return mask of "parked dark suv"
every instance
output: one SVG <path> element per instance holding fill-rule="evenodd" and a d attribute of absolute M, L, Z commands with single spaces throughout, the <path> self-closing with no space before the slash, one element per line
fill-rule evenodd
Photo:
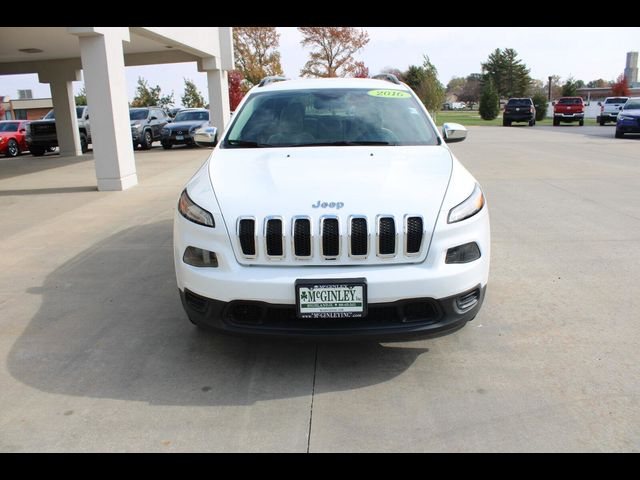
<path fill-rule="evenodd" d="M 530 127 L 536 124 L 535 118 L 536 110 L 531 98 L 510 98 L 506 104 L 503 116 L 503 126 L 510 126 L 512 122 L 527 122 Z"/>
<path fill-rule="evenodd" d="M 143 149 L 150 149 L 153 142 L 161 139 L 161 131 L 166 124 L 171 121 L 167 114 L 162 108 L 156 107 L 145 107 L 143 108 L 134 108 L 130 109 L 130 120 L 133 145 L 134 149 L 139 146 Z"/>
<path fill-rule="evenodd" d="M 172 123 L 166 126 L 162 130 L 162 137 L 161 141 L 163 148 L 170 149 L 174 145 L 187 145 L 191 146 L 195 144 L 193 137 L 194 132 L 201 127 L 209 124 L 209 110 L 202 108 L 189 108 L 180 110 L 176 115 Z"/>

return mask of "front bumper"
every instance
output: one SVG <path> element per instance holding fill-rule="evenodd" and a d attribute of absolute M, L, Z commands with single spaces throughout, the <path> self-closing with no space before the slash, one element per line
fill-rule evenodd
<path fill-rule="evenodd" d="M 631 119 L 618 120 L 616 126 L 616 130 L 621 133 L 640 133 L 640 118 L 633 118 Z"/>
<path fill-rule="evenodd" d="M 161 143 L 175 145 L 194 145 L 195 142 L 191 133 L 187 132 L 180 135 L 176 135 L 174 131 L 169 134 L 163 134 L 161 138 Z"/>
<path fill-rule="evenodd" d="M 236 259 L 223 217 L 214 213 L 215 229 L 198 225 L 187 220 L 176 211 L 174 218 L 174 256 L 177 284 L 183 298 L 187 295 L 204 305 L 204 311 L 197 311 L 185 304 L 185 309 L 193 322 L 231 331 L 250 333 L 280 335 L 374 336 L 431 335 L 458 328 L 475 316 L 481 305 L 488 280 L 490 260 L 490 234 L 488 210 L 486 206 L 477 215 L 456 224 L 446 224 L 447 211 L 441 211 L 424 261 L 412 263 L 358 265 L 350 263 L 346 256 L 338 264 L 323 266 L 240 265 Z M 326 321 L 311 328 L 308 320 L 303 324 L 290 318 L 295 305 L 295 282 L 299 279 L 343 279 L 357 277 L 366 279 L 368 305 L 380 312 L 386 308 L 396 312 L 393 322 L 368 324 L 361 320 L 348 324 L 334 325 Z M 262 325 L 240 325 L 225 320 L 228 309 L 239 302 L 243 304 L 259 304 L 264 312 L 276 310 L 290 319 L 289 323 Z M 447 249 L 476 241 L 482 256 L 474 261 L 462 264 L 445 264 Z M 217 253 L 218 267 L 194 267 L 183 262 L 183 255 L 188 245 Z M 424 305 L 405 308 L 432 308 L 432 315 L 420 321 L 405 322 L 398 311 L 409 303 L 416 303 L 416 299 Z M 480 292 L 477 304 L 467 311 L 455 312 L 450 305 L 458 296 L 476 289 Z M 378 312 L 376 318 L 386 315 Z"/>
<path fill-rule="evenodd" d="M 180 295 L 183 306 L 191 322 L 197 325 L 211 328 L 228 333 L 245 335 L 296 338 L 307 338 L 315 340 L 343 340 L 364 339 L 380 341 L 398 341 L 437 337 L 455 332 L 476 316 L 484 300 L 486 285 L 457 295 L 441 299 L 425 298 L 409 299 L 388 303 L 369 303 L 367 316 L 363 318 L 349 319 L 297 319 L 295 305 L 286 305 L 238 300 L 231 302 L 222 302 L 197 295 L 187 290 L 180 290 Z M 472 294 L 475 299 L 473 304 L 465 308 L 460 307 L 460 298 L 469 298 Z"/>

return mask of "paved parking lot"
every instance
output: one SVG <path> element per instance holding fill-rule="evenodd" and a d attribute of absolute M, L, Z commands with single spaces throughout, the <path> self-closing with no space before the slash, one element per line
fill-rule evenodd
<path fill-rule="evenodd" d="M 202 333 L 190 326 L 180 304 L 174 278 L 171 245 L 172 212 L 182 186 L 209 154 L 204 149 L 153 150 L 136 152 L 140 184 L 126 192 L 97 192 L 91 154 L 76 159 L 23 157 L 0 161 L 0 451 L 558 451 L 640 451 L 640 314 L 640 212 L 640 142 L 636 139 L 613 140 L 613 127 L 528 127 L 471 127 L 468 140 L 451 147 L 484 187 L 492 219 L 492 267 L 485 305 L 476 319 L 455 334 L 437 339 L 402 343 L 352 343 L 322 344 L 244 339 Z"/>

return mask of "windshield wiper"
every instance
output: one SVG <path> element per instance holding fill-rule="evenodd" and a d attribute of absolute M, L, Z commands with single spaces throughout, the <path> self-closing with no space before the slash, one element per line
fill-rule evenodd
<path fill-rule="evenodd" d="M 319 142 L 299 144 L 295 144 L 285 145 L 286 146 L 344 146 L 349 146 L 386 145 L 391 145 L 391 143 L 384 141 L 338 141 L 334 142 Z"/>
<path fill-rule="evenodd" d="M 250 148 L 255 148 L 269 147 L 273 146 L 269 144 L 260 143 L 253 141 L 249 141 L 237 139 L 235 140 L 227 140 L 227 143 L 232 146 L 238 146 Z"/>

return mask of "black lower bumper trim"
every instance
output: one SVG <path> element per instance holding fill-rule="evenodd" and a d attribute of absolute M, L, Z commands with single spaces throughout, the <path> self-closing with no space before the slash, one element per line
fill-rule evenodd
<path fill-rule="evenodd" d="M 369 303 L 366 318 L 342 319 L 297 319 L 295 306 L 240 300 L 224 302 L 200 296 L 188 290 L 179 291 L 183 306 L 191 322 L 201 327 L 210 327 L 220 331 L 245 335 L 308 338 L 315 340 L 344 340 L 367 339 L 382 341 L 397 341 L 436 337 L 452 333 L 461 328 L 476 316 L 483 303 L 486 287 L 479 286 L 453 296 L 440 299 L 426 298 L 407 299 L 389 303 Z"/>

